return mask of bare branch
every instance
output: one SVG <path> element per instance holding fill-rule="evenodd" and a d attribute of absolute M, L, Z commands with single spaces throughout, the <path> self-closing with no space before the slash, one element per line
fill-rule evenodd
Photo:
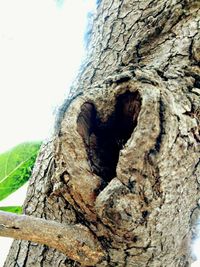
<path fill-rule="evenodd" d="M 27 240 L 42 244 L 44 244 L 54 248 L 60 251 L 66 255 L 71 259 L 77 261 L 86 266 L 93 266 L 102 259 L 104 255 L 101 246 L 98 241 L 86 227 L 80 224 L 72 225 L 61 224 L 53 221 L 48 221 L 46 220 L 25 215 L 17 215 L 13 213 L 6 212 L 0 211 L 0 236 L 11 237 L 17 239 Z"/>

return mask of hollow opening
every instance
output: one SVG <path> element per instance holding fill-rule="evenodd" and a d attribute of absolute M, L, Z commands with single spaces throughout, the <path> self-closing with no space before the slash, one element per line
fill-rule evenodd
<path fill-rule="evenodd" d="M 99 176 L 107 183 L 116 176 L 116 168 L 118 161 L 119 157 L 119 153 L 130 137 L 133 131 L 137 124 L 137 119 L 140 111 L 141 105 L 141 100 L 140 96 L 138 92 L 132 92 L 128 91 L 117 97 L 114 111 L 111 115 L 106 122 L 102 122 L 98 115 L 94 104 L 88 102 L 82 105 L 80 113 L 77 120 L 77 129 L 79 133 L 83 138 L 86 150 L 88 156 L 88 160 L 92 170 L 95 174 Z"/>

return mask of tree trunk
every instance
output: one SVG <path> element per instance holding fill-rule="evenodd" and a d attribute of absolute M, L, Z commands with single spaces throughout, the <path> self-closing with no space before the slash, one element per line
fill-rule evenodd
<path fill-rule="evenodd" d="M 137 1 L 129 0 L 103 0 L 99 4 L 88 47 L 88 55 L 81 72 L 71 90 L 69 99 L 63 104 L 57 117 L 55 134 L 51 140 L 43 145 L 36 163 L 30 183 L 24 207 L 25 214 L 56 221 L 65 224 L 73 225 L 78 223 L 87 227 L 99 241 L 104 249 L 106 256 L 94 266 L 169 267 L 182 267 L 190 266 L 192 260 L 191 249 L 191 241 L 195 238 L 197 221 L 200 211 L 198 204 L 200 179 L 200 33 L 200 0 L 156 0 Z M 61 267 L 66 266 L 83 266 L 54 249 L 28 241 L 14 241 L 4 266 L 32 266 L 36 267 L 47 266 Z"/>

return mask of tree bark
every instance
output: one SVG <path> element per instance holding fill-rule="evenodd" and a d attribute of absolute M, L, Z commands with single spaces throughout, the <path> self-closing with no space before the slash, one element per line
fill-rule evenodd
<path fill-rule="evenodd" d="M 138 1 L 128 0 L 103 0 L 99 4 L 90 39 L 87 58 L 76 81 L 73 85 L 69 97 L 60 109 L 55 126 L 55 135 L 42 147 L 33 172 L 24 206 L 25 214 L 70 225 L 82 224 L 97 238 L 104 250 L 106 257 L 94 266 L 173 267 L 183 267 L 190 266 L 192 259 L 191 244 L 195 237 L 197 229 L 197 221 L 200 214 L 199 200 L 200 170 L 200 46 L 200 1 L 157 0 Z M 32 266 L 36 267 L 47 266 L 82 266 L 79 262 L 73 260 L 54 249 L 28 241 L 14 241 L 4 266 Z"/>
<path fill-rule="evenodd" d="M 5 237 L 11 237 L 17 239 L 21 239 L 35 242 L 41 244 L 45 244 L 63 253 L 72 259 L 80 262 L 85 265 L 94 265 L 98 262 L 102 260 L 104 256 L 103 250 L 100 245 L 98 241 L 94 237 L 88 228 L 82 225 L 69 225 L 63 224 L 48 220 L 32 217 L 34 216 L 21 215 L 17 215 L 12 213 L 0 211 L 0 234 Z"/>

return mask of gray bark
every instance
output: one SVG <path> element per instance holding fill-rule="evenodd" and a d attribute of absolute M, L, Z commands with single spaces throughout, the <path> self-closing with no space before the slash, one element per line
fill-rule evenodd
<path fill-rule="evenodd" d="M 104 0 L 99 4 L 89 44 L 87 59 L 76 81 L 72 87 L 69 99 L 62 106 L 57 118 L 55 135 L 41 150 L 32 175 L 24 208 L 24 214 L 72 225 L 77 223 L 85 225 L 98 239 L 105 251 L 106 257 L 96 267 L 110 266 L 189 267 L 192 260 L 190 245 L 195 237 L 197 220 L 200 213 L 198 202 L 200 195 L 199 187 L 200 183 L 200 50 L 200 1 L 156 0 L 139 1 L 129 0 Z M 36 267 L 47 266 L 82 266 L 77 262 L 73 261 L 54 249 L 26 241 L 14 241 L 12 247 L 5 263 L 5 267 L 22 266 L 32 266 Z"/>

